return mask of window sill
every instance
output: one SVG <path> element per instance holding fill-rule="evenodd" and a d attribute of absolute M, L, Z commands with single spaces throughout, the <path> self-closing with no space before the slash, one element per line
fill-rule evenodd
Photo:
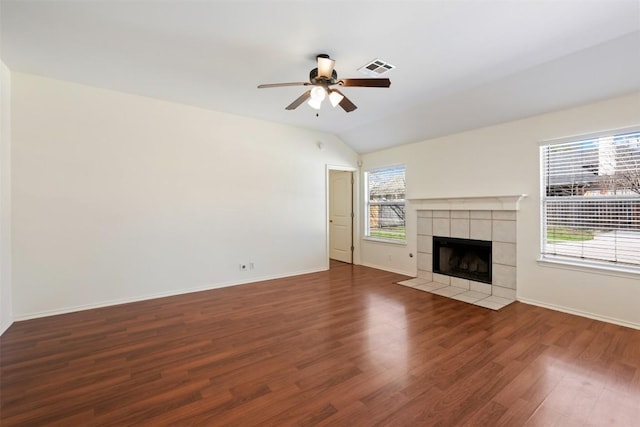
<path fill-rule="evenodd" d="M 377 238 L 367 237 L 363 237 L 363 240 L 373 242 L 379 243 L 390 244 L 400 246 L 406 246 L 407 244 L 406 240 L 401 241 L 399 240 L 393 240 Z"/>
<path fill-rule="evenodd" d="M 640 267 L 635 267 L 615 266 L 586 261 L 582 262 L 560 258 L 539 258 L 537 261 L 538 264 L 545 267 L 566 269 L 588 273 L 629 278 L 638 279 L 640 275 Z"/>

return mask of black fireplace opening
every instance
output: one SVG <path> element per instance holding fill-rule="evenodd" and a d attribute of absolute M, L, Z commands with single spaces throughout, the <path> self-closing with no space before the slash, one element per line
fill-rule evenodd
<path fill-rule="evenodd" d="M 433 236 L 433 272 L 437 273 L 471 280 L 491 284 L 492 278 L 492 242 L 490 241 L 456 238 Z"/>

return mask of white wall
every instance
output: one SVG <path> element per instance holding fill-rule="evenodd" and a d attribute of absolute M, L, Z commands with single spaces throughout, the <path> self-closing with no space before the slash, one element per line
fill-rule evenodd
<path fill-rule="evenodd" d="M 326 269 L 328 265 L 326 241 L 326 164 L 356 167 L 357 154 L 331 135 L 135 96 L 17 73 L 12 73 L 13 172 L 13 266 L 14 318 L 21 319 L 71 310 Z M 255 269 L 241 273 L 239 263 L 253 263 Z M 322 152 L 317 145 L 320 140 L 325 144 Z"/>
<path fill-rule="evenodd" d="M 585 270 L 572 270 L 564 268 L 554 268 L 538 263 L 540 244 L 540 210 L 539 143 L 544 140 L 636 125 L 640 123 L 640 92 L 630 95 L 566 110 L 368 154 L 362 156 L 364 170 L 391 164 L 405 163 L 407 167 L 407 198 L 480 196 L 528 194 L 518 214 L 518 296 L 520 300 L 628 325 L 640 327 L 640 277 L 607 275 Z M 417 272 L 416 258 L 409 258 L 408 254 L 416 251 L 416 226 L 415 211 L 409 211 L 407 226 L 408 242 L 407 247 L 387 245 L 362 241 L 361 256 L 364 264 L 381 266 L 393 271 L 405 271 L 413 275 Z"/>
<path fill-rule="evenodd" d="M 0 335 L 11 325 L 13 319 L 12 298 L 11 243 L 11 124 L 10 120 L 11 78 L 9 69 L 0 60 Z"/>

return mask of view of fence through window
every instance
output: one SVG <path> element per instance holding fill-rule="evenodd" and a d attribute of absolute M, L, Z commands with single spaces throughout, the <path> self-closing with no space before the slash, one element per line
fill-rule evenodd
<path fill-rule="evenodd" d="M 390 240 L 405 241 L 406 237 L 405 226 L 405 166 L 395 166 L 371 171 L 365 173 L 367 192 L 367 211 L 368 219 L 366 233 L 368 237 Z"/>
<path fill-rule="evenodd" d="M 545 146 L 541 147 L 541 156 L 543 177 L 542 211 L 543 230 L 542 245 L 543 258 L 563 258 L 578 261 L 592 261 L 623 266 L 640 267 L 640 131 Z"/>

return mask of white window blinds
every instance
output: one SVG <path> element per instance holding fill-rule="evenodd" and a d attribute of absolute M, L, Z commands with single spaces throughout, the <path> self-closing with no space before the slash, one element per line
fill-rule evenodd
<path fill-rule="evenodd" d="M 640 270 L 640 131 L 549 145 L 541 146 L 542 180 L 542 257 L 588 264 L 598 264 Z"/>
<path fill-rule="evenodd" d="M 396 241 L 406 241 L 405 222 L 405 166 L 393 166 L 374 170 L 366 172 L 367 198 L 367 204 L 366 208 L 368 220 L 365 235 L 371 238 Z"/>

